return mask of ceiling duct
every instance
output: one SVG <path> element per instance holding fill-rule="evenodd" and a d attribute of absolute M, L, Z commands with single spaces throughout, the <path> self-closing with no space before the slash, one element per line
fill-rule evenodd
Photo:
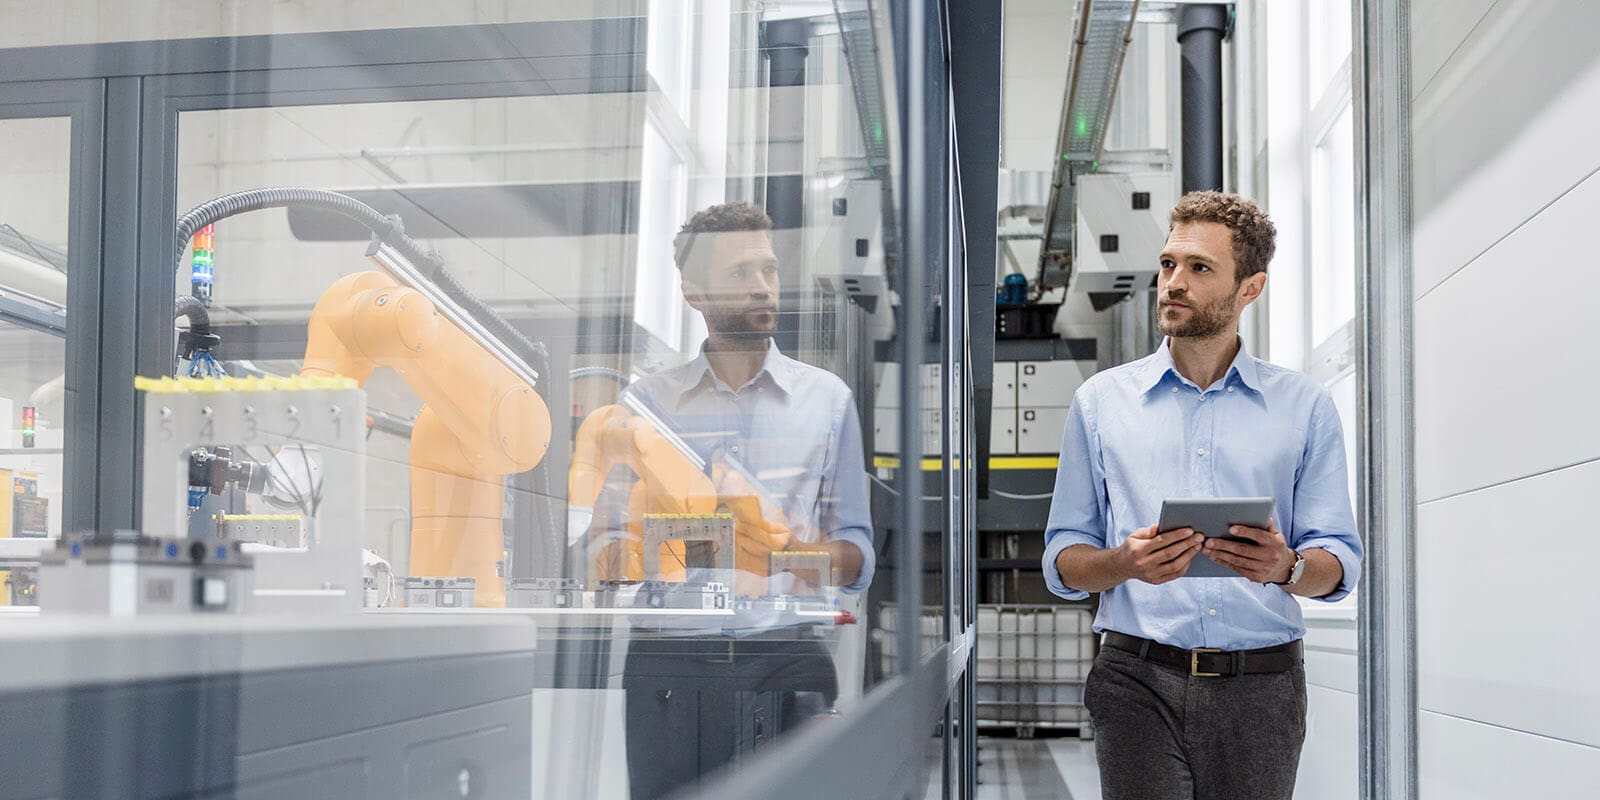
<path fill-rule="evenodd" d="M 1040 290 L 1045 289 L 1047 273 L 1049 286 L 1062 286 L 1067 281 L 1075 214 L 1072 184 L 1075 176 L 1096 170 L 1122 67 L 1138 12 L 1140 1 L 1078 0 L 1066 92 L 1058 132 L 1056 158 L 1046 209 L 1040 258 Z"/>
<path fill-rule="evenodd" d="M 883 91 L 882 73 L 872 13 L 865 4 L 836 0 L 835 7 L 846 64 L 850 74 L 851 87 L 857 110 L 857 118 L 867 159 L 868 177 L 878 180 L 882 187 L 882 208 L 895 209 L 889 143 L 892 134 L 886 114 L 889 107 Z M 898 244 L 895 214 L 886 214 L 884 218 L 883 243 L 884 252 L 893 260 Z"/>

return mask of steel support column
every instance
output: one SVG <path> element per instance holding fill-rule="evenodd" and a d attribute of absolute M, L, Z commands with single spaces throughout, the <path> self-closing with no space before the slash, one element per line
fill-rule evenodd
<path fill-rule="evenodd" d="M 1352 71 L 1355 116 L 1358 249 L 1362 261 L 1358 272 L 1357 353 L 1362 454 L 1359 487 L 1367 554 L 1358 615 L 1361 797 L 1365 800 L 1413 800 L 1418 796 L 1415 577 L 1416 502 L 1414 460 L 1410 125 L 1409 0 L 1363 0 L 1354 16 Z"/>

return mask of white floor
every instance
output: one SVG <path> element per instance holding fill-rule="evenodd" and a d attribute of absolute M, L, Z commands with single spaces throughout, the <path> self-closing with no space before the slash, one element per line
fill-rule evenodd
<path fill-rule="evenodd" d="M 1074 800 L 1101 800 L 1099 778 L 1093 741 L 1065 739 L 1047 742 L 1050 753 Z"/>
<path fill-rule="evenodd" d="M 980 738 L 977 800 L 1100 800 L 1101 796 L 1093 742 L 1069 738 L 1051 739 Z M 931 776 L 928 799 L 940 798 L 939 777 Z"/>

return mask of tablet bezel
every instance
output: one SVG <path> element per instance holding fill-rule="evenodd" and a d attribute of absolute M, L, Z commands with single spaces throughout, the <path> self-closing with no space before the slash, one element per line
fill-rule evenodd
<path fill-rule="evenodd" d="M 1274 514 L 1274 499 L 1270 497 L 1233 497 L 1229 498 L 1171 498 L 1163 502 L 1158 529 L 1159 534 L 1188 526 L 1210 538 L 1241 539 L 1227 534 L 1228 528 L 1236 524 L 1267 530 Z M 1244 578 L 1239 573 L 1210 559 L 1202 553 L 1197 553 L 1182 578 L 1199 577 Z"/>

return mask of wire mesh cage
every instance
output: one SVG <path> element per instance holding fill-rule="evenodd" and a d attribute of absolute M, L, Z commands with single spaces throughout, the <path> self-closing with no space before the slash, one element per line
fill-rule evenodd
<path fill-rule="evenodd" d="M 976 692 L 977 724 L 981 727 L 1015 727 L 1019 735 L 1030 735 L 1038 728 L 1075 730 L 1085 738 L 1092 736 L 1092 723 L 1083 702 L 1083 688 L 1097 652 L 1098 638 L 1092 629 L 1093 613 L 1089 608 L 1046 604 L 979 604 L 977 617 Z M 886 634 L 880 651 L 885 674 L 894 672 L 895 617 L 893 604 L 884 604 L 880 628 Z M 924 609 L 920 632 L 925 653 L 939 642 L 943 632 L 939 608 Z"/>

